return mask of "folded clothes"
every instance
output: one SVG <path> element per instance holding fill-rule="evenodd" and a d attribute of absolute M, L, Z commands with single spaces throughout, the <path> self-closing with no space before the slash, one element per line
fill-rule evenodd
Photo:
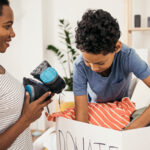
<path fill-rule="evenodd" d="M 118 130 L 120 130 L 127 126 L 130 121 L 130 117 L 135 110 L 135 104 L 132 102 L 130 100 L 127 96 L 120 101 L 121 102 L 115 101 L 112 103 L 88 103 L 88 113 L 89 123 L 95 125 L 99 126 L 113 129 Z M 68 108 L 67 110 L 55 113 L 48 115 L 48 113 L 46 113 L 47 119 L 50 121 L 56 121 L 56 118 L 61 116 L 66 118 L 75 120 L 75 107 L 71 108 Z"/>

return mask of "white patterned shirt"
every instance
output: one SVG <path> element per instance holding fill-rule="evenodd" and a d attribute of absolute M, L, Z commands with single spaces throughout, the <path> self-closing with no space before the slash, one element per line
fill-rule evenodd
<path fill-rule="evenodd" d="M 24 100 L 24 93 L 25 93 L 23 85 L 11 75 L 6 71 L 5 74 L 0 74 L 0 134 L 7 130 L 10 127 L 18 120 L 21 114 Z M 28 128 L 22 132 L 8 149 L 9 150 L 32 150 L 32 140 L 29 128 Z"/>

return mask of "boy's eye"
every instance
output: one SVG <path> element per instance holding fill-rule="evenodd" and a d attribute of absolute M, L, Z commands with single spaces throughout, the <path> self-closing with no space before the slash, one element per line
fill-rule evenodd
<path fill-rule="evenodd" d="M 100 64 L 97 63 L 96 65 L 100 65 L 98 66 L 104 65 L 104 63 L 100 63 Z M 89 62 L 85 61 L 86 64 L 89 64 Z"/>
<path fill-rule="evenodd" d="M 104 63 L 100 63 L 102 64 L 97 64 L 100 65 L 104 65 Z"/>

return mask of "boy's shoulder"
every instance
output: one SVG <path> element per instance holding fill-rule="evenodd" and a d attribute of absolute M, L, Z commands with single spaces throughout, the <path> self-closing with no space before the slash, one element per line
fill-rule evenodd
<path fill-rule="evenodd" d="M 76 58 L 76 60 L 74 62 L 75 65 L 84 65 L 84 60 L 81 54 Z"/>
<path fill-rule="evenodd" d="M 122 43 L 122 47 L 120 53 L 128 55 L 132 53 L 134 50 L 128 46 L 126 44 Z"/>
<path fill-rule="evenodd" d="M 116 56 L 121 58 L 123 60 L 127 60 L 136 54 L 135 50 L 132 48 L 131 48 L 125 44 L 123 43 L 122 42 L 122 47 L 120 51 L 117 53 L 116 52 Z"/>

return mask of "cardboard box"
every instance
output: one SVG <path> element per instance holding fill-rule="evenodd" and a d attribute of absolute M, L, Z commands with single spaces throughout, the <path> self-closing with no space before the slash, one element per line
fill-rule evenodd
<path fill-rule="evenodd" d="M 56 127 L 57 141 L 57 150 L 150 150 L 150 127 L 148 127 L 136 129 L 124 131 L 119 131 L 105 128 L 80 122 L 60 117 L 58 118 L 57 119 Z"/>

